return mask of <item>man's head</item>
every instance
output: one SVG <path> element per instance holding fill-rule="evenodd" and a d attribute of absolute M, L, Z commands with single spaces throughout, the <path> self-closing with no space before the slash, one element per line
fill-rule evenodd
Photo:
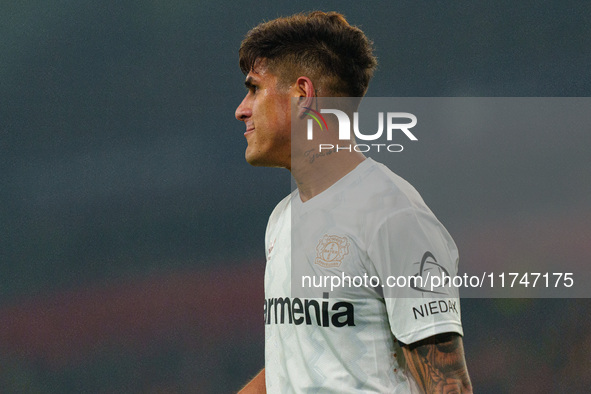
<path fill-rule="evenodd" d="M 372 43 L 361 30 L 349 24 L 340 13 L 315 11 L 308 14 L 297 14 L 289 17 L 279 18 L 262 24 L 249 31 L 242 43 L 239 52 L 240 65 L 242 72 L 246 75 L 262 60 L 266 60 L 269 71 L 278 76 L 280 84 L 287 86 L 293 84 L 299 76 L 305 76 L 311 79 L 319 96 L 331 96 L 360 97 L 364 95 L 377 64 L 377 60 L 372 52 Z"/>
<path fill-rule="evenodd" d="M 247 130 L 245 134 L 248 144 L 245 155 L 248 162 L 253 165 L 291 168 L 291 98 L 306 98 L 301 102 L 304 107 L 315 97 L 363 97 L 378 61 L 372 54 L 371 43 L 361 30 L 348 24 L 343 16 L 335 12 L 326 13 L 317 11 L 309 14 L 299 14 L 266 22 L 251 30 L 243 41 L 239 52 L 241 69 L 247 77 L 246 82 L 248 93 L 236 111 L 236 118 L 245 122 Z"/>

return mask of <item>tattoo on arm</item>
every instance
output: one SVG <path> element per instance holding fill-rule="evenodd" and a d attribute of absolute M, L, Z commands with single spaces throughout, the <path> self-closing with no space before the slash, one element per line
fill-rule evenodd
<path fill-rule="evenodd" d="M 437 335 L 403 347 L 407 366 L 421 389 L 426 393 L 442 393 L 446 394 L 467 393 L 472 393 L 472 388 L 465 361 L 462 339 L 458 334 L 451 333 Z"/>

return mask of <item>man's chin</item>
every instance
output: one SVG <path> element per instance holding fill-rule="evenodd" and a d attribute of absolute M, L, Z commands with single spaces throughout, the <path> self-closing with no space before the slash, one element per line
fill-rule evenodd
<path fill-rule="evenodd" d="M 246 162 L 251 165 L 257 167 L 264 167 L 285 168 L 289 167 L 284 164 L 266 157 L 264 157 L 253 155 L 249 155 L 248 152 L 245 155 Z"/>
<path fill-rule="evenodd" d="M 245 159 L 247 163 L 253 166 L 265 166 L 265 161 L 255 155 L 249 154 L 248 151 L 245 154 Z"/>

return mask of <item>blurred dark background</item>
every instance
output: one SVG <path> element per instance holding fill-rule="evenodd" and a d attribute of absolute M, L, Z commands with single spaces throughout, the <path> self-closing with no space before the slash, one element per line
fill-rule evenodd
<path fill-rule="evenodd" d="M 219 393 L 235 391 L 263 366 L 262 277 L 264 270 L 264 231 L 269 212 L 291 187 L 287 170 L 251 168 L 244 161 L 244 126 L 234 119 L 234 111 L 245 92 L 236 57 L 240 41 L 248 30 L 264 20 L 314 9 L 341 11 L 374 41 L 380 64 L 367 96 L 589 96 L 591 89 L 591 4 L 582 1 L 410 2 L 326 2 L 134 1 L 112 2 L 27 0 L 0 1 L 0 393 Z M 441 137 L 437 150 L 421 156 L 408 156 L 397 172 L 414 184 L 455 238 L 464 264 L 486 257 L 504 266 L 519 259 L 588 263 L 591 255 L 589 130 L 557 130 L 558 139 L 527 129 L 516 140 L 497 141 L 494 136 Z M 583 393 L 591 390 L 591 304 L 588 299 L 465 299 L 462 304 L 466 354 L 473 383 L 479 393 Z M 453 160 L 489 143 L 496 140 L 495 148 L 473 156 L 469 163 Z"/>

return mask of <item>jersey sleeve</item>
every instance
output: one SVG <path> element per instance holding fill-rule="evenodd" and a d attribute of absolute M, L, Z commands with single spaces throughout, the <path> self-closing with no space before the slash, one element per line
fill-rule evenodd
<path fill-rule="evenodd" d="M 441 333 L 454 332 L 463 336 L 458 288 L 448 281 L 448 286 L 441 286 L 446 276 L 452 278 L 457 274 L 458 264 L 458 253 L 456 245 L 447 231 L 430 211 L 410 208 L 387 216 L 375 230 L 375 234 L 368 244 L 368 255 L 383 286 L 383 292 L 391 330 L 397 339 L 404 344 L 409 344 Z M 435 276 L 442 279 L 439 283 Z"/>
<path fill-rule="evenodd" d="M 265 251 L 266 259 L 270 258 L 269 257 L 269 253 L 273 248 L 275 240 L 275 234 L 278 223 L 284 213 L 284 211 L 290 208 L 290 201 L 292 197 L 292 193 L 281 200 L 276 206 L 269 217 L 266 228 L 265 235 Z M 288 212 L 288 217 L 290 214 Z"/>

